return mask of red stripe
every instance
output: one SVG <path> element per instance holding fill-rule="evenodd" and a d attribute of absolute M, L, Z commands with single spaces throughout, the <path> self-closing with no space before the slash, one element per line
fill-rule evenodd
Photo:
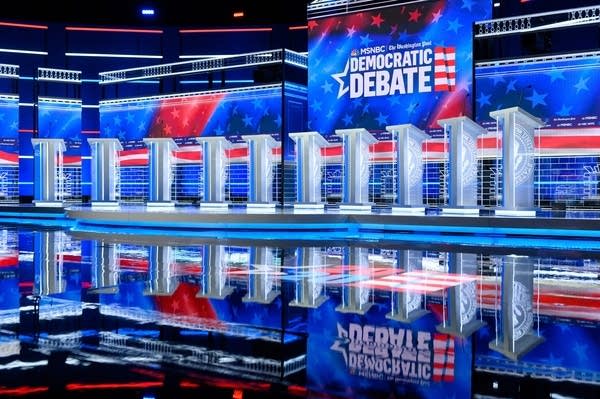
<path fill-rule="evenodd" d="M 321 148 L 321 155 L 324 156 L 341 156 L 343 153 L 343 148 L 340 144 L 340 146 L 336 146 Z"/>
<path fill-rule="evenodd" d="M 148 153 L 148 149 L 146 148 L 142 148 L 140 149 L 134 149 L 119 151 L 119 155 L 120 157 L 130 155 L 142 154 L 147 155 Z"/>
<path fill-rule="evenodd" d="M 434 62 L 434 64 L 436 68 L 441 67 L 445 67 L 447 65 L 447 61 L 443 59 L 436 59 Z"/>
<path fill-rule="evenodd" d="M 434 53 L 437 54 L 445 53 L 444 52 L 444 48 L 442 47 L 435 47 L 434 49 Z"/>
<path fill-rule="evenodd" d="M 80 163 L 81 161 L 81 156 L 75 155 L 71 156 L 63 156 L 63 164 L 67 164 L 67 163 L 71 164 L 76 163 Z"/>
<path fill-rule="evenodd" d="M 244 157 L 248 156 L 248 148 L 246 147 L 241 147 L 237 148 L 234 148 L 226 150 L 227 157 L 231 158 L 235 158 Z"/>
<path fill-rule="evenodd" d="M 17 153 L 13 153 L 2 151 L 0 151 L 0 159 L 2 159 L 11 162 L 18 163 L 19 160 L 18 155 Z"/>
<path fill-rule="evenodd" d="M 49 26 L 45 25 L 40 25 L 28 24 L 20 23 L 4 22 L 0 22 L 0 26 L 10 27 L 21 28 L 36 29 L 43 30 L 47 30 Z"/>
<path fill-rule="evenodd" d="M 448 73 L 444 71 L 445 72 L 435 72 L 434 75 L 435 78 L 440 78 L 447 79 L 448 75 Z"/>
<path fill-rule="evenodd" d="M 179 151 L 174 154 L 176 158 L 181 159 L 187 160 L 200 161 L 202 160 L 202 156 L 201 151 Z"/>
<path fill-rule="evenodd" d="M 64 30 L 71 31 L 84 31 L 99 32 L 122 33 L 143 33 L 158 34 L 162 34 L 164 30 L 146 29 L 142 29 L 120 28 L 112 28 L 90 27 L 81 27 L 67 26 Z"/>
<path fill-rule="evenodd" d="M 121 160 L 119 164 L 123 167 L 130 166 L 145 166 L 149 163 L 148 159 L 133 159 L 129 160 Z"/>
<path fill-rule="evenodd" d="M 18 256 L 7 256 L 9 257 L 4 257 L 0 258 L 0 267 L 9 267 L 18 265 Z"/>

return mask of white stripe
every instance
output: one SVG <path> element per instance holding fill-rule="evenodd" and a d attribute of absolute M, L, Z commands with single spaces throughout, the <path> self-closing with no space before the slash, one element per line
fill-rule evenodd
<path fill-rule="evenodd" d="M 435 78 L 435 82 L 434 85 L 436 86 L 440 85 L 444 85 L 448 84 L 448 79 L 446 78 Z"/>
<path fill-rule="evenodd" d="M 455 60 L 455 54 L 454 52 L 450 52 L 450 53 L 445 54 L 445 59 L 448 60 Z"/>
<path fill-rule="evenodd" d="M 435 53 L 435 58 L 433 59 L 438 60 L 445 60 L 445 54 L 443 53 Z"/>

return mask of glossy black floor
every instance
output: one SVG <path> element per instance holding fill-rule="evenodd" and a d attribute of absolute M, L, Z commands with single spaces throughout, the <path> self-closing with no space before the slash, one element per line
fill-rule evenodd
<path fill-rule="evenodd" d="M 175 245 L 169 236 L 160 241 L 131 236 L 131 244 L 107 235 L 82 237 L 58 229 L 0 227 L 0 397 L 123 398 L 452 398 L 486 397 L 597 398 L 600 384 L 600 252 L 493 248 L 429 247 L 421 243 L 418 248 L 390 244 L 384 248 L 370 243 L 323 242 L 320 246 L 304 247 L 293 241 L 193 241 Z"/>

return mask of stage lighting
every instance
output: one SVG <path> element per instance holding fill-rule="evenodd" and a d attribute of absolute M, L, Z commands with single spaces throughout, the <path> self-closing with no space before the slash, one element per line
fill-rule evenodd
<path fill-rule="evenodd" d="M 142 8 L 141 11 L 142 16 L 151 17 L 155 15 L 155 10 L 152 8 Z"/>
<path fill-rule="evenodd" d="M 236 18 L 240 18 L 244 17 L 244 12 L 242 11 L 237 11 L 233 12 L 233 17 Z"/>

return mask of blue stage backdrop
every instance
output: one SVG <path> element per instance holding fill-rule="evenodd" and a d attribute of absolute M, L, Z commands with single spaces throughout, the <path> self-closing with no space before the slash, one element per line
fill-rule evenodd
<path fill-rule="evenodd" d="M 332 135 L 335 129 L 362 127 L 376 133 L 384 130 L 387 125 L 411 123 L 422 129 L 437 127 L 437 119 L 461 115 L 471 115 L 472 58 L 472 22 L 491 17 L 491 2 L 483 0 L 440 1 L 400 5 L 309 21 L 309 129 L 319 131 L 326 136 Z"/>
<path fill-rule="evenodd" d="M 19 136 L 19 97 L 14 95 L 0 95 L 0 201 L 13 201 L 18 199 L 18 194 Z"/>
<path fill-rule="evenodd" d="M 66 155 L 80 156 L 82 116 L 82 110 L 81 101 L 77 100 L 59 99 L 50 99 L 38 98 L 38 134 L 40 138 L 59 138 L 65 140 L 66 151 Z"/>
<path fill-rule="evenodd" d="M 600 57 L 597 53 L 585 56 L 560 58 L 548 60 L 529 60 L 528 62 L 508 63 L 496 66 L 478 66 L 475 71 L 476 75 L 476 120 L 482 123 L 494 121 L 489 116 L 489 112 L 506 107 L 518 106 L 544 120 L 548 126 L 558 128 L 572 128 L 599 126 L 600 104 L 597 100 L 600 95 Z"/>
<path fill-rule="evenodd" d="M 309 388 L 329 392 L 338 396 L 357 398 L 388 397 L 392 391 L 398 397 L 425 398 L 467 398 L 471 396 L 471 364 L 472 360 L 471 339 L 456 339 L 448 335 L 436 332 L 435 325 L 441 322 L 441 315 L 432 308 L 432 312 L 409 325 L 385 318 L 390 306 L 380 305 L 363 315 L 336 312 L 334 301 L 328 301 L 318 309 L 310 311 L 308 323 L 308 352 L 307 371 Z"/>

